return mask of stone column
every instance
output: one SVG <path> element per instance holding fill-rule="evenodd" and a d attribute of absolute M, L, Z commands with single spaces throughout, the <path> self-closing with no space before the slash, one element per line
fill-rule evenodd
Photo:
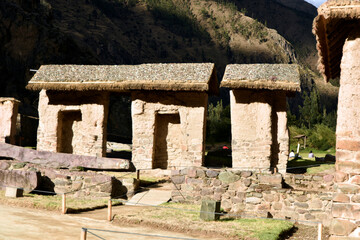
<path fill-rule="evenodd" d="M 360 135 L 360 43 L 360 32 L 353 32 L 346 40 L 343 49 L 343 56 L 341 62 L 341 71 L 338 110 L 338 114 L 336 135 L 337 139 L 336 150 L 336 183 L 334 187 L 335 191 L 333 202 L 332 213 L 334 218 L 330 230 L 332 237 L 329 239 L 360 239 L 360 228 L 358 222 L 360 215 Z"/>
<path fill-rule="evenodd" d="M 230 90 L 231 115 L 232 145 L 232 167 L 235 168 L 262 169 L 270 169 L 272 138 L 272 126 L 271 115 L 272 117 L 271 95 L 269 91 L 245 90 Z"/>
<path fill-rule="evenodd" d="M 13 98 L 0 98 L 0 142 L 14 144 L 15 144 L 16 124 L 17 117 L 18 113 L 18 109 L 19 101 Z"/>
<path fill-rule="evenodd" d="M 276 143 L 278 146 L 277 151 L 278 149 L 278 154 L 277 158 L 278 162 L 274 167 L 277 167 L 280 173 L 284 174 L 286 173 L 286 169 L 289 156 L 289 133 L 287 125 L 286 101 L 286 96 L 285 92 L 276 92 L 274 102 L 274 111 L 276 111 L 277 119 L 277 139 Z"/>

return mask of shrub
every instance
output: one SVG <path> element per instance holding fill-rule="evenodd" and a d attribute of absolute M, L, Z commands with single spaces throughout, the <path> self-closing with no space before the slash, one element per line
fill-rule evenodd
<path fill-rule="evenodd" d="M 336 139 L 334 130 L 323 124 L 317 124 L 313 129 L 309 130 L 309 138 L 308 136 L 309 142 L 309 146 L 320 150 L 327 150 L 331 148 L 335 147 Z"/>

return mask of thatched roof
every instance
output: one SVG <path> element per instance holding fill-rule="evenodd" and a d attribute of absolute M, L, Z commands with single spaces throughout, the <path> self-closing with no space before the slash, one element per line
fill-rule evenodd
<path fill-rule="evenodd" d="M 222 82 L 221 83 L 221 87 L 226 87 L 234 89 L 244 88 L 255 89 L 284 90 L 285 91 L 296 91 L 300 90 L 300 78 L 299 69 L 298 65 L 294 64 L 233 64 L 231 65 L 227 65 Z"/>
<path fill-rule="evenodd" d="M 20 103 L 20 101 L 14 98 L 8 97 L 0 97 L 0 103 L 7 102 L 5 101 L 10 101 L 16 103 Z"/>
<path fill-rule="evenodd" d="M 93 90 L 116 91 L 147 90 L 180 91 L 204 91 L 214 94 L 218 94 L 218 85 L 214 63 L 179 63 L 177 64 L 153 64 L 131 65 L 43 65 L 29 82 L 26 88 L 32 90 L 40 90 L 42 89 L 68 91 L 66 90 L 85 91 Z"/>
<path fill-rule="evenodd" d="M 342 56 L 342 50 L 344 43 L 350 32 L 360 28 L 360 0 L 329 0 L 321 5 L 318 10 L 318 16 L 314 19 L 313 28 L 313 33 L 316 35 L 319 58 L 318 68 L 323 75 L 327 82 L 330 78 L 335 78 L 340 76 L 340 64 Z"/>

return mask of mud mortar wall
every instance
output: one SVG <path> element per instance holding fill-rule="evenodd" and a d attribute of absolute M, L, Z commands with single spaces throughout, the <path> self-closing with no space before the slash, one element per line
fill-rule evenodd
<path fill-rule="evenodd" d="M 274 218 L 286 218 L 295 220 L 314 221 L 312 222 L 320 221 L 326 226 L 331 225 L 331 212 L 333 193 L 332 187 L 334 183 L 334 175 L 314 176 L 308 176 L 300 179 L 300 175 L 290 175 L 285 177 L 289 183 L 285 183 L 281 174 L 272 174 L 248 171 L 230 170 L 218 170 L 202 168 L 187 168 L 182 170 L 172 170 L 172 180 L 176 186 L 181 191 L 174 189 L 172 193 L 172 200 L 181 202 L 186 201 L 199 203 L 201 200 L 208 199 L 221 201 L 221 207 L 226 211 L 242 215 L 265 217 L 271 216 Z M 283 189 L 283 184 L 289 187 Z M 317 186 L 314 190 L 313 186 Z"/>
<path fill-rule="evenodd" d="M 41 90 L 39 100 L 39 120 L 37 150 L 68 153 L 81 155 L 103 157 L 106 153 L 106 132 L 109 98 L 107 93 L 99 93 L 95 94 L 87 93 L 73 93 L 75 92 L 65 93 Z"/>
<path fill-rule="evenodd" d="M 206 93 L 183 92 L 132 92 L 132 99 L 133 142 L 132 162 L 137 169 L 146 169 L 157 168 L 168 169 L 180 167 L 195 166 L 202 166 L 204 157 L 204 144 L 205 138 L 207 103 L 208 97 Z"/>

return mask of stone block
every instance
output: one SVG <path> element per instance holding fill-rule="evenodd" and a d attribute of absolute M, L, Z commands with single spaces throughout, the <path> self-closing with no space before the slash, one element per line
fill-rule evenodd
<path fill-rule="evenodd" d="M 205 171 L 200 169 L 196 170 L 196 177 L 200 178 L 204 178 L 205 176 Z"/>
<path fill-rule="evenodd" d="M 330 233 L 334 235 L 347 236 L 358 226 L 352 222 L 347 220 L 335 219 L 334 219 L 331 224 L 330 229 Z"/>
<path fill-rule="evenodd" d="M 339 202 L 346 203 L 350 202 L 350 197 L 348 195 L 341 193 L 335 193 L 333 199 L 334 202 Z"/>
<path fill-rule="evenodd" d="M 226 184 L 232 183 L 238 181 L 240 178 L 241 177 L 231 172 L 221 172 L 218 177 L 220 181 L 221 181 Z"/>
<path fill-rule="evenodd" d="M 360 175 L 356 175 L 350 178 L 350 183 L 360 185 Z"/>
<path fill-rule="evenodd" d="M 246 178 L 250 177 L 251 175 L 252 177 L 252 172 L 250 171 L 242 171 L 241 173 L 241 177 Z"/>
<path fill-rule="evenodd" d="M 339 190 L 343 193 L 348 194 L 354 194 L 359 193 L 360 187 L 356 185 L 352 184 L 350 184 L 338 183 L 336 187 Z"/>
<path fill-rule="evenodd" d="M 345 218 L 355 220 L 360 219 L 360 206 L 355 205 L 351 204 L 341 204 L 343 203 L 335 204 L 334 202 L 332 209 L 332 213 L 333 217 L 338 218 Z"/>
<path fill-rule="evenodd" d="M 23 190 L 22 188 L 6 187 L 5 197 L 13 197 L 11 198 L 23 197 Z"/>
<path fill-rule="evenodd" d="M 207 170 L 206 172 L 206 176 L 210 178 L 214 178 L 218 176 L 219 174 L 219 172 L 217 171 L 211 170 Z"/>
<path fill-rule="evenodd" d="M 207 221 L 212 221 L 219 220 L 220 216 L 220 202 L 209 200 L 204 200 L 201 202 L 201 206 L 200 219 Z"/>
<path fill-rule="evenodd" d="M 262 199 L 257 197 L 247 197 L 246 199 L 246 203 L 253 204 L 260 204 L 262 201 Z"/>
<path fill-rule="evenodd" d="M 282 182 L 282 176 L 281 174 L 278 174 L 274 175 L 260 175 L 258 176 L 259 180 L 259 183 L 262 184 L 270 184 L 268 185 L 281 184 Z"/>
<path fill-rule="evenodd" d="M 327 182 L 332 182 L 334 178 L 334 175 L 329 174 L 324 176 L 323 177 L 324 181 Z"/>
<path fill-rule="evenodd" d="M 303 208 L 308 209 L 309 207 L 308 203 L 299 202 L 295 202 L 294 205 L 300 208 Z"/>
<path fill-rule="evenodd" d="M 281 205 L 283 204 L 279 202 L 275 202 L 275 204 L 274 202 L 272 206 L 274 210 L 282 210 L 283 205 Z"/>
<path fill-rule="evenodd" d="M 360 195 L 354 195 L 351 197 L 351 201 L 355 203 L 360 203 Z"/>
<path fill-rule="evenodd" d="M 338 149 L 353 151 L 360 151 L 360 141 L 348 140 L 338 140 L 337 138 L 336 147 Z"/>
<path fill-rule="evenodd" d="M 183 176 L 174 176 L 171 178 L 174 184 L 180 184 L 184 183 L 185 179 L 185 177 Z"/>

